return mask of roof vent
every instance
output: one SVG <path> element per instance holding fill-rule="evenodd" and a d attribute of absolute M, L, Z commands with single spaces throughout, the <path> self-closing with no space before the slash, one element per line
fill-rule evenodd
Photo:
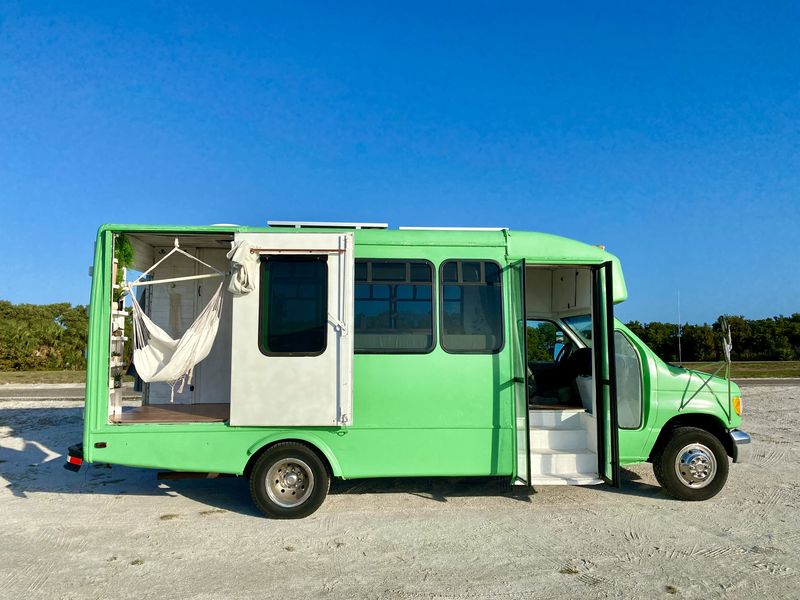
<path fill-rule="evenodd" d="M 302 228 L 321 228 L 354 229 L 388 229 L 388 223 L 367 223 L 345 222 L 321 222 L 299 221 L 268 221 L 267 224 L 271 227 Z"/>

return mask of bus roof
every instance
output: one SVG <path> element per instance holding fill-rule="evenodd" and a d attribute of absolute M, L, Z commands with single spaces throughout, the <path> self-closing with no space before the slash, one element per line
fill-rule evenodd
<path fill-rule="evenodd" d="M 193 226 L 175 225 L 106 224 L 100 227 L 99 234 L 106 231 L 172 234 L 231 233 L 292 233 L 353 232 L 356 245 L 382 245 L 473 247 L 505 247 L 508 260 L 525 259 L 529 265 L 593 265 L 611 262 L 614 282 L 614 302 L 623 302 L 627 297 L 627 291 L 619 259 L 602 247 L 551 234 L 499 228 L 495 229 L 483 228 L 404 228 L 400 229 L 368 228 L 356 228 L 349 225 L 327 228 L 315 222 L 312 227 L 279 225 L 258 227 L 234 225 Z"/>

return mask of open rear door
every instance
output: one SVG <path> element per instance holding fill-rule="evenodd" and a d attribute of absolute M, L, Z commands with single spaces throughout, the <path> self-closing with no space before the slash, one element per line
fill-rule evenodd
<path fill-rule="evenodd" d="M 234 241 L 247 243 L 259 260 L 255 291 L 232 298 L 231 371 L 231 425 L 269 426 L 344 426 L 352 424 L 353 300 L 353 233 L 237 233 Z"/>
<path fill-rule="evenodd" d="M 529 486 L 531 481 L 530 453 L 529 440 L 529 419 L 527 389 L 527 351 L 525 285 L 525 260 L 520 260 L 510 265 L 510 293 L 509 298 L 512 329 L 513 353 L 513 375 L 515 402 L 516 434 L 515 433 L 516 463 L 514 484 Z"/>
<path fill-rule="evenodd" d="M 606 262 L 594 269 L 593 304 L 594 379 L 596 387 L 596 407 L 598 468 L 600 477 L 607 483 L 615 487 L 620 487 L 620 473 L 618 439 L 617 396 L 614 341 L 613 290 L 612 262 Z"/>

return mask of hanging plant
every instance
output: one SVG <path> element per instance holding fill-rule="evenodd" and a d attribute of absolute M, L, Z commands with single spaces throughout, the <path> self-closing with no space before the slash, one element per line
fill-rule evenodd
<path fill-rule="evenodd" d="M 116 278 L 115 283 L 118 287 L 114 290 L 113 296 L 115 301 L 119 301 L 124 296 L 124 291 L 121 286 L 123 282 L 124 272 L 124 268 L 129 268 L 133 265 L 134 257 L 134 249 L 130 241 L 125 234 L 120 234 L 115 237 L 114 252 L 114 257 L 117 262 Z"/>

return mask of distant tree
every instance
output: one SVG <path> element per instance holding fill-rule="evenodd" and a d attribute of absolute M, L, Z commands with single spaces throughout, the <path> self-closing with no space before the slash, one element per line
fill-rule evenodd
<path fill-rule="evenodd" d="M 719 355 L 718 341 L 711 326 L 707 324 L 699 325 L 695 325 L 685 324 L 682 329 L 682 354 L 684 358 L 689 357 L 695 361 L 708 361 L 718 359 Z"/>
<path fill-rule="evenodd" d="M 800 360 L 800 313 L 795 313 L 790 317 L 779 316 L 766 319 L 749 320 L 740 315 L 729 316 L 725 317 L 730 327 L 733 347 L 731 355 L 733 360 Z M 719 319 L 712 325 L 705 324 L 699 325 L 684 324 L 682 330 L 682 357 L 685 362 L 722 360 L 721 323 Z M 673 362 L 677 360 L 677 325 L 655 322 L 643 324 L 637 321 L 632 321 L 626 325 L 663 359 Z"/>
<path fill-rule="evenodd" d="M 535 326 L 527 326 L 526 328 L 528 361 L 544 361 L 553 360 L 553 351 L 556 341 L 556 329 L 555 325 L 549 322 L 540 322 Z"/>
<path fill-rule="evenodd" d="M 87 341 L 88 319 L 85 307 L 64 303 L 47 305 L 15 304 L 5 301 L 0 301 L 0 370 L 43 370 L 62 369 L 81 370 L 85 368 L 85 350 Z"/>

